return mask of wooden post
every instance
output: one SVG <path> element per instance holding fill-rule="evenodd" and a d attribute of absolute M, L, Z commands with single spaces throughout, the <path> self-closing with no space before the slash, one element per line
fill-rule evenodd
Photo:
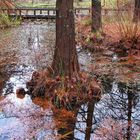
<path fill-rule="evenodd" d="M 26 11 L 26 15 L 28 15 L 28 8 Z"/>
<path fill-rule="evenodd" d="M 91 9 L 89 9 L 89 15 L 91 13 Z"/>
<path fill-rule="evenodd" d="M 90 8 L 88 11 L 90 15 Z"/>
<path fill-rule="evenodd" d="M 56 14 L 56 12 L 57 11 L 53 10 L 53 14 Z"/>
<path fill-rule="evenodd" d="M 19 10 L 19 15 L 21 18 L 21 10 Z"/>
<path fill-rule="evenodd" d="M 5 13 L 5 11 L 6 10 L 2 9 L 2 12 Z"/>
<path fill-rule="evenodd" d="M 15 14 L 17 18 L 17 9 L 15 9 Z"/>
<path fill-rule="evenodd" d="M 77 14 L 76 9 L 76 7 L 74 11 L 75 15 Z"/>
<path fill-rule="evenodd" d="M 104 9 L 104 14 L 107 15 L 108 15 L 108 9 Z"/>
<path fill-rule="evenodd" d="M 48 18 L 50 14 L 50 10 L 48 10 Z"/>
<path fill-rule="evenodd" d="M 34 16 L 36 16 L 36 10 L 34 10 Z"/>
<path fill-rule="evenodd" d="M 10 13 L 10 10 L 8 8 L 7 10 L 7 15 L 11 14 Z"/>

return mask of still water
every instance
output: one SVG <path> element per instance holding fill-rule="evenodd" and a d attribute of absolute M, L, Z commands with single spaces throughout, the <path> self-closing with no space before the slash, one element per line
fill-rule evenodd
<path fill-rule="evenodd" d="M 1 94 L 0 101 L 0 140 L 23 140 L 27 139 L 46 140 L 57 140 L 59 136 L 57 126 L 57 118 L 54 118 L 54 113 L 51 106 L 47 103 L 39 100 L 39 99 L 33 101 L 29 95 L 25 95 L 25 97 L 19 96 L 16 95 L 16 90 L 23 87 L 26 91 L 26 82 L 29 81 L 34 70 L 40 70 L 45 68 L 51 64 L 55 42 L 55 23 L 51 22 L 35 22 L 37 21 L 25 23 L 17 28 L 8 29 L 1 31 L 0 44 L 0 79 L 2 82 L 0 89 Z M 95 76 L 102 82 L 102 97 L 100 101 L 91 101 L 86 104 L 81 105 L 81 106 L 76 113 L 76 117 L 75 121 L 66 123 L 73 123 L 73 127 L 71 129 L 72 133 L 71 137 L 66 139 L 77 140 L 135 140 L 140 133 L 140 64 L 136 61 L 135 67 L 132 65 L 128 67 L 128 64 L 123 62 L 123 66 L 122 67 L 121 59 L 115 54 L 107 52 L 96 54 L 90 54 L 89 52 L 81 50 L 77 47 L 81 69 L 86 71 Z"/>

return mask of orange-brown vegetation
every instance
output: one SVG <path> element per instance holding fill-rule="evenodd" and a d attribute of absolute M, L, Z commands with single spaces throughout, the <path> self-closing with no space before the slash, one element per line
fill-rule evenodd
<path fill-rule="evenodd" d="M 34 72 L 32 77 L 31 81 L 27 83 L 28 93 L 34 97 L 45 97 L 51 101 L 56 107 L 61 108 L 65 108 L 72 111 L 73 107 L 80 106 L 82 103 L 87 101 L 87 100 L 95 98 L 100 99 L 101 94 L 101 90 L 100 85 L 96 80 L 85 73 L 81 73 L 76 77 L 71 78 L 73 79 L 69 79 L 69 77 L 60 77 L 58 76 L 54 78 L 50 78 L 52 77 L 48 76 L 48 72 L 43 72 L 37 73 L 39 72 Z"/>
<path fill-rule="evenodd" d="M 92 51 L 99 51 L 107 49 L 117 53 L 123 53 L 128 55 L 132 54 L 135 55 L 139 55 L 140 53 L 140 32 L 139 23 L 132 22 L 134 21 L 132 19 L 128 20 L 127 17 L 125 19 L 125 15 L 120 15 L 120 17 L 116 17 L 119 21 L 112 22 L 108 23 L 104 23 L 102 27 L 102 31 L 100 31 L 97 33 L 95 33 L 91 32 L 91 26 L 89 21 L 90 19 L 90 17 L 85 17 L 79 20 L 77 20 L 77 43 L 80 43 L 82 47 L 88 49 Z M 79 21 L 83 20 L 82 21 L 82 22 Z"/>
<path fill-rule="evenodd" d="M 72 122 L 76 119 L 76 115 L 75 112 L 69 111 L 65 109 L 57 110 L 59 109 L 54 108 L 53 111 L 55 117 L 56 123 L 57 121 L 56 126 L 58 128 L 69 128 L 68 124 L 69 125 L 71 124 L 68 122 Z"/>
<path fill-rule="evenodd" d="M 1 0 L 0 3 L 0 8 L 14 8 L 15 6 L 13 2 L 11 1 L 13 0 Z"/>

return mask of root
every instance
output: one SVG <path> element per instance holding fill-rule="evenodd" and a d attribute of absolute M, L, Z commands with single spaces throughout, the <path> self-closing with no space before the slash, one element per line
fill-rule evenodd
<path fill-rule="evenodd" d="M 69 79 L 69 77 L 61 77 L 57 76 L 54 78 L 52 78 L 49 76 L 47 71 L 42 71 L 44 72 L 34 72 L 32 76 L 32 79 L 27 83 L 28 93 L 29 94 L 33 97 L 39 97 L 46 98 L 50 101 L 58 108 L 66 108 L 67 110 L 71 110 L 75 107 L 90 100 L 96 100 L 96 101 L 100 100 L 101 96 L 101 87 L 99 83 L 95 79 L 91 77 L 87 74 L 85 73 L 81 73 L 76 77 Z"/>

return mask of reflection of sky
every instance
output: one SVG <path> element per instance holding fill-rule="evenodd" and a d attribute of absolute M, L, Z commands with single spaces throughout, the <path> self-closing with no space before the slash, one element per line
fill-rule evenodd
<path fill-rule="evenodd" d="M 36 140 L 40 140 L 40 136 L 41 137 L 45 139 L 45 137 L 51 135 L 52 133 L 54 137 L 56 134 L 56 130 L 52 128 L 54 128 L 54 122 L 52 118 L 52 112 L 50 108 L 48 107 L 47 109 L 43 110 L 43 108 L 38 105 L 34 104 L 31 99 L 29 95 L 24 95 L 26 96 L 22 99 L 17 98 L 16 94 L 14 93 L 10 93 L 12 94 L 8 94 L 5 99 L 0 102 L 0 105 L 2 109 L 0 113 L 0 140 L 8 140 L 12 138 L 12 139 L 19 140 L 25 140 L 25 138 L 32 138 L 32 136 L 34 136 L 38 139 Z M 20 82 L 15 86 L 16 85 L 12 85 L 14 90 L 15 89 L 21 84 L 24 88 L 25 85 L 21 83 L 24 81 L 20 80 L 22 81 L 20 84 Z M 50 137 L 52 138 L 47 140 L 53 140 L 54 138 Z M 11 82 L 13 82 L 12 79 Z"/>
<path fill-rule="evenodd" d="M 78 59 L 81 66 L 81 69 L 84 69 L 85 71 L 89 71 L 89 70 L 88 66 L 93 63 L 91 62 L 93 58 L 92 58 L 90 53 L 83 51 L 81 51 L 78 55 Z M 77 48 L 77 52 L 78 50 L 80 48 Z"/>
<path fill-rule="evenodd" d="M 0 140 L 8 140 L 12 138 L 12 139 L 19 140 L 25 140 L 25 138 L 28 138 L 34 136 L 39 140 L 40 140 L 40 137 L 45 138 L 48 134 L 48 136 L 52 134 L 53 134 L 53 136 L 57 134 L 56 133 L 54 129 L 52 129 L 54 126 L 54 122 L 51 116 L 52 112 L 50 108 L 48 107 L 47 109 L 43 110 L 40 106 L 33 103 L 30 96 L 29 95 L 25 95 L 24 99 L 17 98 L 17 95 L 15 93 L 18 88 L 25 88 L 26 90 L 26 82 L 29 81 L 33 70 L 35 70 L 31 67 L 25 67 L 21 65 L 15 71 L 11 76 L 7 82 L 5 87 L 3 90 L 3 95 L 6 95 L 5 99 L 0 102 L 0 105 L 2 109 L 0 112 Z M 52 136 L 51 139 L 49 140 L 53 140 Z M 30 137 L 30 133 L 31 131 L 31 135 Z"/>
<path fill-rule="evenodd" d="M 34 135 L 38 140 L 45 139 L 45 138 L 50 136 L 51 138 L 47 140 L 53 140 L 52 134 L 56 136 L 56 131 L 54 128 L 54 121 L 52 117 L 52 111 L 49 106 L 44 111 L 42 107 L 33 103 L 29 95 L 25 95 L 24 99 L 17 98 L 16 94 L 15 94 L 17 89 L 20 88 L 25 88 L 26 91 L 26 82 L 30 80 L 31 78 L 32 72 L 37 68 L 36 63 L 34 63 L 36 55 L 34 51 L 38 52 L 41 51 L 38 45 L 38 41 L 43 41 L 39 43 L 41 43 L 45 40 L 47 40 L 43 37 L 50 37 L 44 35 L 50 30 L 54 30 L 54 23 L 49 29 L 48 26 L 44 25 L 24 25 L 18 28 L 13 32 L 17 32 L 18 33 L 13 33 L 16 35 L 12 45 L 11 48 L 15 48 L 16 53 L 18 60 L 17 59 L 17 64 L 10 77 L 6 83 L 3 92 L 4 99 L 0 101 L 0 140 L 7 140 L 11 139 L 20 140 L 24 140 L 29 138 L 32 139 Z M 47 64 L 49 53 L 46 53 L 47 49 L 42 44 L 42 48 L 45 48 L 43 52 L 44 53 L 46 54 L 45 58 Z M 32 46 L 29 46 L 28 41 L 29 36 L 33 41 L 31 45 Z M 41 40 L 38 40 L 37 35 L 37 29 L 39 32 L 39 39 Z M 38 61 L 41 63 L 40 59 Z M 18 45 L 18 50 L 17 48 Z"/>
<path fill-rule="evenodd" d="M 25 88 L 26 90 L 26 82 L 30 80 L 31 75 L 34 69 L 35 68 L 28 66 L 30 67 L 25 67 L 22 65 L 20 65 L 11 76 L 7 82 L 6 81 L 6 85 L 4 89 L 3 90 L 3 95 L 6 95 L 11 93 L 15 93 L 18 88 Z"/>
<path fill-rule="evenodd" d="M 46 120 L 46 114 L 50 114 L 52 113 L 50 109 L 51 108 L 47 108 L 44 112 L 40 106 L 34 104 L 31 99 L 30 96 L 26 95 L 24 99 L 18 99 L 15 93 L 18 88 L 25 88 L 26 91 L 26 82 L 30 80 L 33 71 L 41 67 L 45 67 L 52 61 L 50 61 L 53 53 L 52 53 L 54 45 L 54 39 L 55 41 L 54 34 L 55 28 L 54 23 L 50 23 L 39 25 L 35 25 L 30 23 L 30 24 L 25 25 L 18 27 L 20 28 L 11 29 L 12 31 L 10 32 L 14 32 L 12 37 L 10 37 L 13 43 L 9 43 L 10 47 L 9 48 L 15 50 L 16 58 L 18 58 L 16 67 L 8 80 L 5 85 L 5 87 L 3 90 L 3 96 L 7 95 L 6 96 L 4 100 L 0 102 L 0 105 L 2 109 L 1 114 L 4 115 L 3 119 L 0 115 L 0 124 L 1 128 L 0 132 L 1 136 L 0 139 L 7 139 L 10 137 L 14 138 L 18 138 L 18 136 L 22 135 L 26 137 L 26 134 L 29 128 L 35 131 L 36 135 L 39 139 L 45 135 L 46 134 L 47 136 L 52 133 L 54 135 L 53 133 L 56 132 L 52 129 L 46 128 L 42 125 L 46 125 L 50 123 L 50 127 L 54 127 L 54 123 L 52 117 L 49 117 L 49 120 Z M 79 55 L 79 59 L 81 64 L 87 66 L 83 68 L 85 68 L 88 66 L 91 59 L 90 53 L 86 52 L 88 53 L 81 52 Z M 23 129 L 18 130 L 18 125 L 20 128 L 22 124 L 25 131 L 21 130 Z M 28 116 L 32 116 L 33 115 L 37 116 L 32 118 L 28 118 Z M 84 122 L 81 127 L 85 128 L 85 126 Z M 79 120 L 82 119 L 79 115 Z M 37 114 L 39 113 L 43 113 L 41 115 Z M 44 123 L 40 123 L 43 121 L 44 119 Z M 27 117 L 27 120 L 24 118 Z M 76 132 L 77 134 L 80 132 Z M 50 140 L 54 139 L 50 138 Z M 40 128 L 37 127 L 40 126 Z M 23 131 L 22 133 L 20 132 Z M 9 136 L 8 138 L 6 137 Z"/>
<path fill-rule="evenodd" d="M 85 113 L 87 110 L 87 105 L 82 105 L 80 110 L 78 111 L 81 113 L 78 113 L 77 118 L 76 129 L 75 127 L 74 134 L 75 138 L 79 139 L 80 140 L 84 140 L 85 136 L 84 133 L 80 133 L 82 132 L 80 131 L 85 132 L 86 125 L 86 121 L 85 123 L 87 117 L 87 113 Z"/>
<path fill-rule="evenodd" d="M 111 125 L 115 125 L 116 127 L 116 132 L 119 133 L 124 133 L 124 129 L 128 128 L 127 127 L 127 123 L 128 115 L 127 117 L 128 109 L 127 111 L 128 103 L 128 97 L 126 93 L 125 93 L 127 90 L 122 93 L 120 91 L 117 83 L 115 82 L 113 82 L 112 88 L 110 92 L 106 94 L 103 95 L 101 100 L 97 103 L 95 105 L 94 109 L 94 113 L 93 126 L 92 126 L 94 134 L 93 132 L 91 135 L 91 140 L 104 140 L 104 138 L 96 134 L 98 134 L 103 133 L 100 131 L 102 127 L 103 128 L 109 131 L 108 134 L 111 133 Z M 136 135 L 140 130 L 140 95 L 138 92 L 137 100 L 135 106 L 132 107 L 132 120 L 133 126 L 132 124 L 133 130 L 133 134 L 135 138 L 136 136 Z M 87 112 L 86 114 L 87 107 L 86 109 L 87 106 L 85 106 L 85 114 L 78 113 L 77 118 L 77 120 L 76 127 L 79 129 L 84 131 L 82 132 L 75 129 L 75 137 L 81 139 L 79 140 L 84 140 L 85 134 L 84 134 L 86 127 Z M 82 115 L 84 115 L 85 119 L 83 119 Z M 137 93 L 133 93 L 131 94 L 135 94 Z M 81 112 L 81 110 L 78 111 Z M 80 121 L 82 122 L 77 122 Z"/>

